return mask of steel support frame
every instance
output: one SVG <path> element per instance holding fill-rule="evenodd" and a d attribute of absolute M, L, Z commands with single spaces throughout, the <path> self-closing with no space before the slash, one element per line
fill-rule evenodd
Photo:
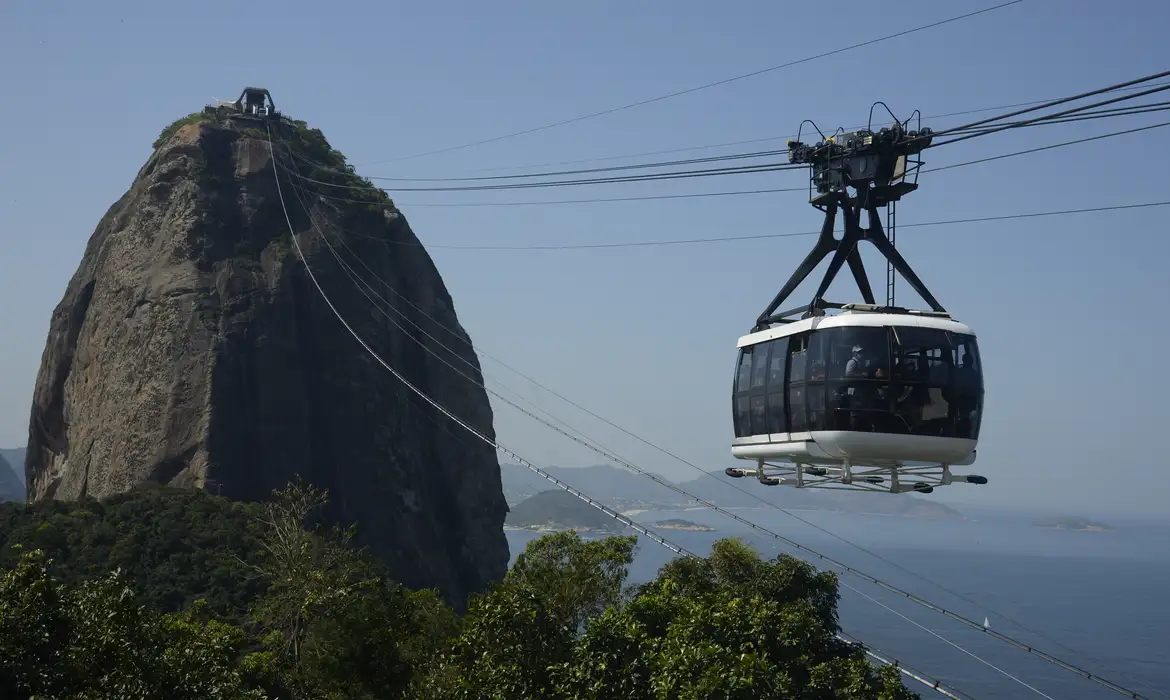
<path fill-rule="evenodd" d="M 936 488 L 961 483 L 980 485 L 988 483 L 984 476 L 952 474 L 949 464 L 910 466 L 903 465 L 883 466 L 857 465 L 848 460 L 839 465 L 806 464 L 798 462 L 773 462 L 758 458 L 756 469 L 727 468 L 724 473 L 732 478 L 753 477 L 768 486 L 785 486 L 801 489 L 819 488 L 823 489 L 883 492 L 894 494 L 907 493 L 930 494 Z"/>
<path fill-rule="evenodd" d="M 927 303 L 934 312 L 947 313 L 886 236 L 882 226 L 878 208 L 887 204 L 874 195 L 874 190 L 864 188 L 853 198 L 845 190 L 828 194 L 823 209 L 825 217 L 817 242 L 757 320 L 754 330 L 763 330 L 773 323 L 788 321 L 793 314 L 804 311 L 806 317 L 823 313 L 824 295 L 843 265 L 847 263 L 865 303 L 874 306 L 876 302 L 857 245 L 863 240 L 869 240 L 893 267 Z M 834 254 L 810 304 L 777 314 L 776 310 L 830 253 Z M 843 214 L 844 232 L 840 239 L 833 237 L 838 209 Z M 861 228 L 860 219 L 863 210 L 868 216 L 869 228 Z"/>

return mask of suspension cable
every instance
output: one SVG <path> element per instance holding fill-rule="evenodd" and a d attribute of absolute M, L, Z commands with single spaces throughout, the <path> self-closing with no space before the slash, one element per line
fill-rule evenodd
<path fill-rule="evenodd" d="M 640 241 L 624 241 L 604 243 L 528 245 L 460 245 L 424 243 L 415 241 L 395 241 L 336 226 L 338 230 L 353 236 L 375 240 L 392 245 L 433 249 L 466 250 L 484 251 L 489 250 L 509 251 L 607 249 L 693 244 L 736 242 L 820 235 L 820 230 L 758 234 L 749 234 L 736 236 Z M 1170 200 L 1069 209 L 910 223 L 898 223 L 898 229 L 913 227 L 926 227 L 1047 217 L 1157 207 L 1170 205 Z M 331 199 L 314 192 L 314 196 Z"/>
<path fill-rule="evenodd" d="M 720 481 L 727 486 L 812 528 L 958 598 L 1028 631 L 1073 654 L 1095 661 L 1107 670 L 1160 695 L 1166 694 L 1106 664 L 1064 644 L 1006 615 L 933 580 L 808 520 L 761 497 L 757 494 L 733 483 Z M 398 292 L 375 272 L 348 246 L 343 237 L 338 237 L 340 244 L 389 292 L 475 351 L 494 361 L 538 387 L 575 407 L 704 475 L 706 471 L 688 460 L 614 423 L 546 386 L 530 376 L 512 367 L 500 359 L 478 348 L 468 339 L 460 335 L 428 314 L 409 299 Z M 407 316 L 399 312 L 334 251 L 323 231 L 318 227 L 319 231 L 340 265 L 348 271 L 351 281 L 359 282 L 415 329 L 435 342 L 473 370 L 479 371 L 475 366 Z M 569 425 L 550 412 L 536 405 L 501 383 L 501 388 L 507 390 L 522 402 L 545 414 L 552 420 L 571 429 Z M 1044 215 L 1148 206 L 1170 205 L 1170 201 L 1160 203 L 1129 205 L 1037 214 Z M 367 300 L 381 311 L 377 302 L 366 293 Z M 367 237 L 387 243 L 399 243 L 380 238 Z M 336 229 L 352 234 L 357 233 L 330 225 Z M 302 199 L 301 206 L 308 212 L 308 207 Z M 984 217 L 985 219 L 996 220 L 1005 217 Z M 577 431 L 586 438 L 598 444 L 595 440 Z M 400 330 L 405 330 L 387 316 Z M 301 189 L 294 184 L 294 193 Z M 492 391 L 484 385 L 480 386 L 487 391 Z M 957 223 L 961 220 L 940 223 Z M 469 381 L 476 381 L 464 374 Z M 927 224 L 912 224 L 918 226 Z"/>
<path fill-rule="evenodd" d="M 1013 681 L 1049 700 L 1055 699 L 1014 675 L 998 667 L 943 636 L 863 592 L 846 583 L 842 582 L 843 586 L 860 596 L 894 614 L 913 625 L 955 648 L 961 651 Z"/>
<path fill-rule="evenodd" d="M 269 153 L 274 165 L 274 173 L 278 196 L 297 253 L 314 286 L 333 313 L 347 330 L 369 354 L 401 383 L 441 413 L 477 438 L 576 497 L 662 546 L 680 555 L 698 559 L 698 555 L 662 537 L 580 492 L 504 446 L 496 440 L 488 437 L 450 411 L 413 384 L 374 351 L 343 317 L 324 291 L 312 270 L 302 250 L 281 191 L 279 172 L 275 168 L 275 154 L 269 141 Z M 924 683 L 936 690 L 943 691 L 937 684 L 933 685 L 911 673 L 907 673 L 911 677 Z M 894 666 L 904 673 L 908 672 L 899 665 Z M 319 231 L 324 241 L 324 233 Z"/>
<path fill-rule="evenodd" d="M 439 154 L 500 141 L 582 121 L 654 103 L 783 69 L 911 34 L 965 19 L 1017 4 L 1024 0 L 1010 0 L 999 4 L 862 42 L 743 74 L 624 105 L 580 116 L 477 141 L 416 154 L 366 163 L 368 165 L 397 161 Z"/>
<path fill-rule="evenodd" d="M 467 169 L 459 172 L 499 172 L 515 170 L 570 166 L 672 154 L 771 142 L 792 140 L 796 138 L 795 133 L 790 135 L 763 137 L 695 146 L 671 148 L 599 157 L 497 167 Z M 926 121 L 1042 104 L 1053 98 L 962 110 L 930 115 L 921 117 Z M 841 131 L 854 131 L 870 125 L 856 125 L 847 129 L 842 126 Z M 1132 86 L 1118 89 L 1115 91 L 1134 91 L 1142 88 Z"/>
<path fill-rule="evenodd" d="M 430 192 L 447 191 L 481 191 L 622 183 L 680 179 L 726 175 L 763 173 L 803 169 L 807 165 L 775 164 L 759 164 L 761 165 L 696 170 L 609 178 L 593 178 L 544 182 L 438 187 L 393 188 L 397 191 Z M 972 165 L 1086 143 L 1098 140 L 1170 126 L 1170 121 L 1087 137 L 963 162 L 922 169 L 920 173 L 939 172 Z M 351 185 L 332 183 L 308 177 L 280 163 L 279 168 L 303 181 L 348 190 L 386 190 L 372 185 Z M 807 188 L 792 188 L 792 191 L 806 191 Z"/>
<path fill-rule="evenodd" d="M 690 493 L 679 486 L 643 469 L 606 449 L 567 431 L 532 413 L 491 389 L 481 382 L 467 375 L 426 345 L 421 346 L 453 370 L 522 413 L 579 444 L 640 474 L 720 514 L 834 565 L 841 569 L 926 607 L 988 634 L 1047 661 L 1125 695 L 1135 698 L 1143 698 L 1139 694 L 1090 672 L 1001 633 L 989 629 L 969 618 L 941 607 L 905 590 L 883 581 L 799 543 Z M 374 305 L 401 330 L 406 331 L 386 314 L 378 304 Z M 452 351 L 428 333 L 445 350 Z M 323 241 L 333 250 L 322 232 Z M 362 290 L 372 304 L 373 300 Z"/>
<path fill-rule="evenodd" d="M 517 180 L 646 169 L 788 155 L 788 148 L 754 151 L 662 161 L 656 161 L 600 167 L 545 171 L 507 175 L 432 177 L 396 177 L 371 175 L 363 176 L 366 180 L 388 182 L 473 182 Z M 1009 122 L 1003 125 L 982 127 L 957 127 L 947 133 L 969 133 L 973 135 L 984 135 L 1006 129 L 1015 129 L 1091 120 L 1121 117 L 1168 110 L 1170 103 L 1159 102 L 1090 111 L 1085 110 L 1113 102 L 1131 99 L 1155 92 L 1170 89 L 1170 82 L 1131 96 L 1124 96 L 1105 102 L 1083 106 L 1059 115 L 1047 115 L 1028 120 Z M 294 152 L 295 159 L 317 170 L 347 175 L 356 174 L 351 166 L 335 167 Z M 291 144 L 278 137 L 277 141 L 291 150 Z"/>

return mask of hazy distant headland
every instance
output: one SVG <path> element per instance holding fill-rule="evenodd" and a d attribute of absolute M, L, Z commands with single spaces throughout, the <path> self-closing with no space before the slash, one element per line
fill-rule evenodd
<path fill-rule="evenodd" d="M 24 455 L 24 449 L 1 449 L 0 454 L 0 501 L 10 501 L 25 502 L 25 487 L 23 477 Z"/>
<path fill-rule="evenodd" d="M 1033 526 L 1047 529 L 1072 530 L 1086 532 L 1109 532 L 1114 530 L 1111 526 L 1083 518 L 1071 516 L 1054 516 L 1036 519 L 1032 522 Z"/>
<path fill-rule="evenodd" d="M 669 529 L 702 532 L 715 532 L 715 528 L 705 525 L 681 519 L 666 519 L 655 522 L 652 526 L 656 529 Z"/>
<path fill-rule="evenodd" d="M 567 492 L 554 487 L 536 494 L 511 507 L 505 519 L 505 529 L 547 532 L 570 530 L 578 532 L 599 532 L 616 535 L 626 529 L 625 525 Z"/>
<path fill-rule="evenodd" d="M 785 487 L 765 487 L 750 479 L 732 480 L 721 472 L 706 473 L 692 480 L 677 482 L 681 489 L 724 508 L 761 508 L 770 503 L 786 509 L 811 510 L 937 520 L 964 520 L 966 516 L 953 508 L 928 498 L 910 494 L 891 494 L 820 490 L 801 490 Z M 626 469 L 608 465 L 577 468 L 547 467 L 547 471 L 557 478 L 613 509 L 631 515 L 643 511 L 682 511 L 700 505 L 667 487 Z M 500 463 L 505 500 L 512 506 L 553 487 L 548 481 L 519 464 Z M 586 506 L 603 517 L 596 509 Z"/>

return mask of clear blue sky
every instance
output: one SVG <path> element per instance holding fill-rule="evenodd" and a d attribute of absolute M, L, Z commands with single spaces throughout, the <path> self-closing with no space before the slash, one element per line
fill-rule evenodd
<path fill-rule="evenodd" d="M 234 99 L 245 84 L 268 86 L 280 109 L 317 127 L 358 166 L 517 131 L 763 68 L 995 4 L 989 0 L 819 3 L 661 1 L 568 3 L 390 2 L 76 2 L 9 0 L 0 7 L 0 309 L 0 445 L 23 445 L 33 384 L 51 314 L 99 218 L 130 184 L 162 126 L 216 98 Z M 902 230 L 898 244 L 945 306 L 979 332 L 986 366 L 987 402 L 978 469 L 992 480 L 986 488 L 957 487 L 937 498 L 1079 511 L 1121 509 L 1164 511 L 1170 480 L 1166 443 L 1170 380 L 1165 370 L 1169 249 L 1166 208 Z M 711 469 L 732 465 L 729 391 L 737 337 L 747 330 L 813 241 L 809 237 L 758 241 L 606 250 L 487 252 L 432 248 L 463 322 L 482 349 L 624 426 Z M 891 41 L 596 119 L 441 155 L 361 167 L 363 175 L 436 176 L 793 134 L 805 117 L 827 128 L 864 123 L 871 102 L 882 99 L 901 116 L 917 108 L 926 116 L 1070 94 L 1170 68 L 1170 5 L 1162 0 L 1027 0 L 1019 5 Z M 820 215 L 798 194 L 543 206 L 459 207 L 426 205 L 641 195 L 800 186 L 802 172 L 685 181 L 496 193 L 406 193 L 395 196 L 423 243 L 434 245 L 579 243 L 741 235 L 817 229 Z M 1170 128 L 929 175 L 899 209 L 901 223 L 1166 200 Z M 1166 120 L 1159 114 L 1009 132 L 929 152 L 930 167 Z M 486 373 L 646 467 L 682 479 L 692 471 L 584 416 L 483 357 Z M 542 464 L 583 465 L 603 461 L 497 402 L 497 428 L 504 443 Z M 884 268 L 871 256 L 866 263 L 879 289 Z M 851 283 L 846 275 L 829 296 L 843 299 Z M 936 129 L 961 123 L 952 118 L 926 121 Z"/>

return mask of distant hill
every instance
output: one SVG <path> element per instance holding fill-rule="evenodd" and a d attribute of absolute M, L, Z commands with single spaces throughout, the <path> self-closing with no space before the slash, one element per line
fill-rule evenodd
<path fill-rule="evenodd" d="M 641 504 L 680 504 L 686 500 L 669 489 L 624 468 L 607 465 L 597 465 L 583 468 L 545 467 L 545 471 L 593 497 L 610 504 L 616 501 L 633 506 Z M 550 482 L 525 467 L 510 463 L 500 463 L 505 498 L 509 504 L 517 503 L 536 494 L 555 488 Z"/>
<path fill-rule="evenodd" d="M 0 454 L 0 501 L 10 502 L 12 501 L 24 503 L 25 499 L 25 486 L 18 474 L 23 472 L 23 462 L 19 468 L 13 466 L 4 455 Z"/>
<path fill-rule="evenodd" d="M 658 529 L 669 529 L 693 531 L 706 532 L 714 532 L 716 528 L 682 519 L 667 519 L 654 522 L 654 527 Z"/>
<path fill-rule="evenodd" d="M 569 493 L 558 488 L 539 493 L 512 507 L 506 518 L 505 525 L 522 528 L 562 530 L 566 529 L 596 531 L 615 533 L 624 530 L 625 526 Z"/>
<path fill-rule="evenodd" d="M 810 509 L 931 519 L 964 519 L 964 515 L 951 507 L 913 494 L 890 494 L 819 490 L 799 490 L 786 487 L 765 487 L 749 479 L 732 479 L 720 471 L 707 474 L 678 484 L 684 490 L 722 507 L 765 507 L 754 495 L 782 508 Z M 684 496 L 627 469 L 608 465 L 600 465 L 582 468 L 550 467 L 545 469 L 555 477 L 612 507 L 622 510 L 634 508 L 668 510 L 694 506 Z M 549 489 L 550 482 L 517 464 L 502 463 L 501 468 L 505 497 L 511 505 Z"/>
<path fill-rule="evenodd" d="M 1069 516 L 1057 516 L 1037 519 L 1031 523 L 1035 526 L 1048 529 L 1071 530 L 1089 532 L 1108 532 L 1114 529 L 1110 526 L 1102 523 L 1094 522 L 1084 518 Z"/>
<path fill-rule="evenodd" d="M 0 456 L 7 461 L 22 484 L 24 483 L 24 465 L 26 448 L 20 447 L 21 448 L 4 449 L 0 448 Z"/>

